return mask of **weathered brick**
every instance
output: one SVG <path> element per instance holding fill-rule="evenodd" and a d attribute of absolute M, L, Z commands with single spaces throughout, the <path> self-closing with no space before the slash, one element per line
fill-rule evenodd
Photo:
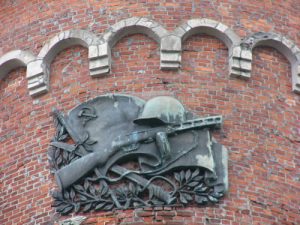
<path fill-rule="evenodd" d="M 176 210 L 177 216 L 186 217 L 191 217 L 195 215 L 195 212 L 190 210 Z"/>
<path fill-rule="evenodd" d="M 291 92 L 291 69 L 288 60 L 272 48 L 258 47 L 252 51 L 252 74 L 248 81 L 228 77 L 228 49 L 222 41 L 207 35 L 193 35 L 182 43 L 181 62 L 181 69 L 177 71 L 160 71 L 160 45 L 144 35 L 137 34 L 125 37 L 118 41 L 112 50 L 111 74 L 92 79 L 89 75 L 88 51 L 85 47 L 74 46 L 58 53 L 51 64 L 49 92 L 43 96 L 32 99 L 27 88 L 26 69 L 22 68 L 10 72 L 0 83 L 0 162 L 1 168 L 0 225 L 10 225 L 53 224 L 70 216 L 58 216 L 50 206 L 53 201 L 48 192 L 56 188 L 54 178 L 49 172 L 46 156 L 48 145 L 55 131 L 50 114 L 54 106 L 66 112 L 80 103 L 104 93 L 125 93 L 148 99 L 155 96 L 164 95 L 176 96 L 188 109 L 200 116 L 219 114 L 224 115 L 224 126 L 222 131 L 213 133 L 214 137 L 229 149 L 229 194 L 217 205 L 207 208 L 192 205 L 187 208 L 150 208 L 138 217 L 135 210 L 118 211 L 108 214 L 96 212 L 84 214 L 89 218 L 84 224 L 102 225 L 119 224 L 121 216 L 129 220 L 123 223 L 152 224 L 160 225 L 173 223 L 196 224 L 286 224 L 300 224 L 298 192 L 299 188 L 299 129 L 300 113 L 299 96 Z M 0 2 L 0 56 L 15 49 L 30 50 L 36 56 L 48 40 L 63 31 L 71 29 L 79 29 L 88 30 L 100 36 L 112 25 L 123 19 L 136 16 L 149 17 L 171 32 L 183 22 L 192 19 L 209 18 L 226 25 L 241 37 L 246 37 L 258 31 L 272 31 L 285 36 L 300 47 L 297 0 L 279 1 L 228 1 L 222 0 L 214 1 L 213 5 L 207 1 L 179 1 L 175 2 L 165 1 L 84 1 L 66 0 L 62 1 L 6 1 Z M 173 216 L 160 216 L 152 218 L 153 212 L 160 214 L 168 209 Z M 287 40 L 283 40 L 285 44 L 291 47 L 294 53 L 299 55 L 298 49 Z M 191 27 L 182 27 L 177 29 L 176 35 L 182 35 Z M 249 61 L 250 53 L 243 51 L 241 56 Z M 219 25 L 219 30 L 225 30 L 223 26 Z M 90 58 L 98 58 L 91 53 Z M 42 69 L 35 72 L 42 73 Z"/>

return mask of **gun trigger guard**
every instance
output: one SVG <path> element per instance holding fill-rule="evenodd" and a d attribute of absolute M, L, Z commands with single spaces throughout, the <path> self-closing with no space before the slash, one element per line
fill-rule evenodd
<path fill-rule="evenodd" d="M 150 139 L 145 140 L 143 143 L 147 144 L 153 142 L 155 140 L 152 138 L 148 138 Z"/>
<path fill-rule="evenodd" d="M 138 149 L 140 145 L 139 143 L 134 143 L 136 144 L 132 144 L 127 146 L 122 147 L 122 150 L 126 152 L 130 152 Z"/>

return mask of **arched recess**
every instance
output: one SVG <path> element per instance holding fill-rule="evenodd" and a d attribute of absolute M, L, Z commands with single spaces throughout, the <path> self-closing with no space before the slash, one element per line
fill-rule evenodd
<path fill-rule="evenodd" d="M 242 61 L 245 54 L 247 52 L 247 55 L 250 55 L 249 60 L 251 64 L 252 58 L 252 51 L 254 47 L 261 46 L 268 46 L 276 49 L 288 59 L 291 64 L 292 76 L 292 90 L 297 93 L 300 93 L 300 50 L 294 43 L 283 36 L 275 33 L 260 32 L 252 34 L 243 40 L 238 48 L 240 49 L 240 58 Z M 250 69 L 251 71 L 251 66 Z"/>
<path fill-rule="evenodd" d="M 3 79 L 11 70 L 16 69 L 20 67 L 26 67 L 30 62 L 34 61 L 36 57 L 30 52 L 29 51 L 15 50 L 7 53 L 0 58 L 0 79 Z"/>
<path fill-rule="evenodd" d="M 166 29 L 156 22 L 152 20 L 147 18 L 137 17 L 133 17 L 131 18 L 125 19 L 118 22 L 109 28 L 107 32 L 103 36 L 105 43 L 102 45 L 100 45 L 98 50 L 102 60 L 101 67 L 103 73 L 109 72 L 111 67 L 111 50 L 115 44 L 125 36 L 132 34 L 136 34 L 139 33 L 144 34 L 153 39 L 160 44 L 163 37 L 169 36 L 169 32 Z"/>
<path fill-rule="evenodd" d="M 146 35 L 153 39 L 158 43 L 162 42 L 161 41 L 161 38 L 168 35 L 169 33 L 166 29 L 156 22 L 150 19 L 141 17 L 134 17 L 126 19 L 125 19 L 118 22 L 109 28 L 109 29 L 103 36 L 104 40 L 107 42 L 110 47 L 112 47 L 120 40 L 125 36 L 132 34 L 141 33 Z"/>
<path fill-rule="evenodd" d="M 205 34 L 213 36 L 224 42 L 228 49 L 229 55 L 229 68 L 231 68 L 232 60 L 232 54 L 234 47 L 239 45 L 240 43 L 240 37 L 228 27 L 220 22 L 209 19 L 203 18 L 201 19 L 191 19 L 184 23 L 176 29 L 173 33 L 175 35 L 180 38 L 183 43 L 187 38 L 188 38 L 193 35 L 198 34 Z"/>
<path fill-rule="evenodd" d="M 27 77 L 29 80 L 30 85 L 28 87 L 30 91 L 30 96 L 35 96 L 47 92 L 49 88 L 49 80 L 50 66 L 53 60 L 58 53 L 67 48 L 76 45 L 80 45 L 89 49 L 89 56 L 91 51 L 93 51 L 94 47 L 104 42 L 94 34 L 90 32 L 83 30 L 68 30 L 61 33 L 55 36 L 46 43 L 41 50 L 36 60 L 28 64 L 27 73 Z M 90 58 L 90 61 L 97 61 L 97 56 Z"/>

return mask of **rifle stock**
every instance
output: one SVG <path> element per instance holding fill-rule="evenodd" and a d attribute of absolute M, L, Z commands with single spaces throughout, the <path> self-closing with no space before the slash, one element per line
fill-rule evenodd
<path fill-rule="evenodd" d="M 94 153 L 90 153 L 83 157 L 58 170 L 55 174 L 55 178 L 60 189 L 61 190 L 65 189 L 70 186 L 96 167 L 103 162 L 107 161 L 103 159 L 102 160 L 101 154 L 102 156 L 101 152 L 92 152 Z"/>
<path fill-rule="evenodd" d="M 68 187 L 78 180 L 78 177 L 82 177 L 98 165 L 100 161 L 105 162 L 105 158 L 101 158 L 101 152 L 97 152 L 95 153 L 91 153 L 79 159 L 65 167 L 57 171 L 55 175 L 56 180 L 60 190 L 62 190 Z M 156 197 L 161 200 L 170 205 L 175 199 L 174 197 L 172 198 L 169 193 L 164 191 L 161 187 L 153 184 L 148 184 L 147 189 L 151 189 Z M 143 186 L 147 184 L 149 181 L 135 174 L 128 174 L 126 177 L 130 180 Z M 129 171 L 124 168 L 117 165 L 113 165 L 111 169 L 114 173 L 121 175 Z"/>

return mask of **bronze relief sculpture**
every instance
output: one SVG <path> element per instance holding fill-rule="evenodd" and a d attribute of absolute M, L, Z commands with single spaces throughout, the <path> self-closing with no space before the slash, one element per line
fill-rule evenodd
<path fill-rule="evenodd" d="M 213 116 L 200 118 L 187 111 L 179 101 L 172 97 L 164 96 L 156 97 L 146 102 L 136 97 L 125 95 L 111 94 L 101 96 L 81 104 L 70 111 L 67 116 L 55 109 L 54 114 L 57 131 L 50 145 L 49 153 L 49 160 L 59 188 L 59 190 L 52 193 L 55 200 L 53 205 L 59 213 L 66 214 L 73 212 L 96 210 L 129 209 L 128 208 L 195 204 L 204 205 L 217 202 L 224 195 L 228 188 L 227 159 L 227 149 L 211 137 L 210 130 L 220 128 L 222 121 L 222 116 Z"/>

